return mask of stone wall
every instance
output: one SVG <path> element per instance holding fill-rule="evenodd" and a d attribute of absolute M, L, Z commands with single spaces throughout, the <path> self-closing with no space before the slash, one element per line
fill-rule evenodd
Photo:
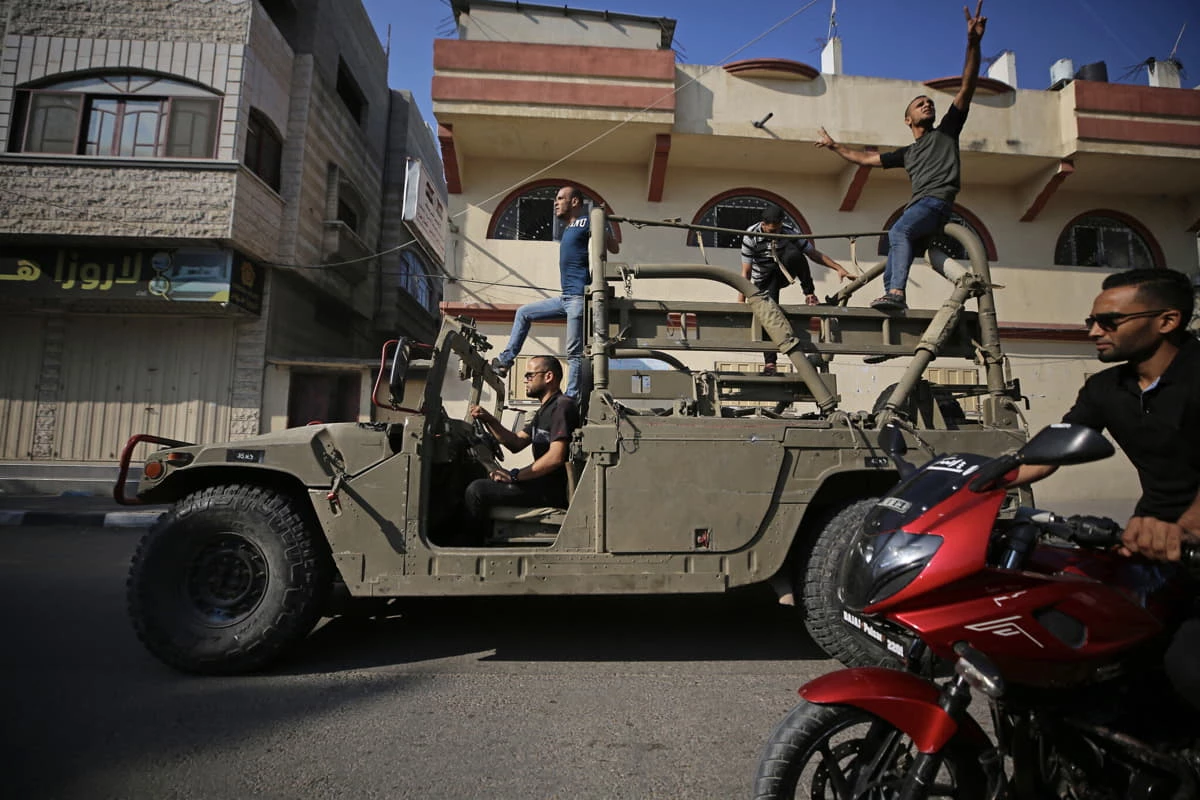
<path fill-rule="evenodd" d="M 234 167 L 176 168 L 79 164 L 17 163 L 0 163 L 0 183 L 6 190 L 0 193 L 0 229 L 5 235 L 100 236 L 107 237 L 225 239 L 230 237 L 230 219 L 233 209 Z"/>
<path fill-rule="evenodd" d="M 9 3 L 11 10 L 10 32 L 24 32 L 46 37 L 94 37 L 104 39 L 145 39 L 152 30 L 155 38 L 165 40 L 177 39 L 228 44 L 244 44 L 253 0 L 141 0 L 135 3 L 124 0 L 17 0 Z"/>

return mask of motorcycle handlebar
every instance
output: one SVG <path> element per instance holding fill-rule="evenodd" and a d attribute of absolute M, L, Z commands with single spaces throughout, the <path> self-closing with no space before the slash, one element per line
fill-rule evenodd
<path fill-rule="evenodd" d="M 1097 548 L 1107 548 L 1122 545 L 1123 526 L 1110 518 L 1088 515 L 1075 515 L 1065 518 L 1050 512 L 1034 510 L 1027 518 L 1040 527 L 1043 531 L 1083 546 Z M 1200 570 L 1200 545 L 1188 541 L 1181 546 L 1181 563 L 1193 571 Z"/>

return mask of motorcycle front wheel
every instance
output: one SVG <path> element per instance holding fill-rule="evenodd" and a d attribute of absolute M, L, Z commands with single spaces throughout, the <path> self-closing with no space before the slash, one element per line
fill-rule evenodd
<path fill-rule="evenodd" d="M 757 800 L 781 800 L 785 798 L 810 798 L 814 800 L 890 800 L 899 796 L 905 778 L 918 753 L 910 737 L 886 721 L 861 709 L 840 705 L 819 705 L 801 701 L 779 724 L 764 747 L 755 777 L 753 797 Z M 986 779 L 979 762 L 980 751 L 957 735 L 942 750 L 943 759 L 934 780 L 920 797 L 965 799 L 985 797 Z"/>

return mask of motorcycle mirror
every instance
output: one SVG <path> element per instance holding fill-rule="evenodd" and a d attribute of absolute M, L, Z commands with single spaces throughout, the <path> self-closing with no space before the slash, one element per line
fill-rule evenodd
<path fill-rule="evenodd" d="M 893 423 L 889 422 L 881 430 L 879 436 L 879 445 L 882 450 L 890 456 L 899 456 L 907 453 L 907 446 L 902 433 L 898 426 Z"/>
<path fill-rule="evenodd" d="M 389 387 L 393 406 L 403 403 L 405 382 L 411 359 L 411 343 L 409 339 L 402 337 L 396 341 L 396 346 L 390 367 L 389 376 Z"/>
<path fill-rule="evenodd" d="M 1096 461 L 1114 455 L 1114 447 L 1104 436 L 1090 427 L 1065 423 L 1055 423 L 1043 429 L 1018 451 L 1017 458 L 1023 464 L 1058 466 Z"/>

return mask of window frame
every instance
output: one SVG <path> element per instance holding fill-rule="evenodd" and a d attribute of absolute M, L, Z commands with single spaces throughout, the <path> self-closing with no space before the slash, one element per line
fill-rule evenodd
<path fill-rule="evenodd" d="M 1135 268 L 1133 264 L 1123 267 L 1115 267 L 1105 264 L 1087 265 L 1075 263 L 1066 264 L 1059 261 L 1059 251 L 1065 237 L 1073 233 L 1074 229 L 1088 218 L 1100 218 L 1119 223 L 1140 239 L 1148 254 L 1151 262 L 1148 266 L 1152 268 L 1163 268 L 1166 262 L 1161 248 L 1156 239 L 1146 226 L 1130 215 L 1112 209 L 1099 208 L 1089 210 L 1075 216 L 1064 225 L 1055 241 L 1053 257 L 1054 266 L 1067 266 L 1118 271 Z M 1079 261 L 1072 242 L 1072 261 Z M 1103 236 L 1098 241 L 1103 249 Z"/>
<path fill-rule="evenodd" d="M 36 155 L 69 156 L 103 159 L 113 158 L 211 160 L 217 157 L 224 97 L 203 86 L 176 79 L 133 72 L 93 73 L 41 86 L 18 87 L 14 92 L 14 119 L 18 124 L 8 142 L 8 152 Z M 70 152 L 44 149 L 44 135 L 35 148 L 31 139 L 35 125 L 37 100 L 42 97 L 62 97 L 77 98 L 74 114 L 74 138 Z M 171 153 L 182 106 L 176 106 L 177 101 L 207 105 L 209 123 L 207 152 L 199 155 L 180 155 Z M 133 143 L 133 154 L 121 154 L 126 125 L 138 126 L 137 117 L 146 112 L 126 112 L 130 103 L 157 103 L 153 154 L 137 154 L 137 150 L 146 146 Z M 94 121 L 102 114 L 114 114 L 114 121 L 111 135 L 105 134 L 106 142 L 93 153 L 88 152 Z M 128 86 L 141 82 L 147 91 L 122 91 L 116 81 L 122 81 Z M 97 103 L 115 103 L 116 111 L 98 110 Z M 186 90 L 175 94 L 169 91 L 173 88 Z"/>
<path fill-rule="evenodd" d="M 783 197 L 772 192 L 754 187 L 740 187 L 717 194 L 701 205 L 690 223 L 696 225 L 706 224 L 700 221 L 722 202 L 741 197 L 749 197 L 762 200 L 764 204 L 777 204 L 791 220 L 802 234 L 811 234 L 812 230 L 807 221 L 795 206 Z M 742 244 L 742 235 L 736 235 L 736 244 L 724 245 L 704 243 L 705 248 L 718 248 L 727 250 L 740 248 Z M 699 247 L 699 232 L 690 229 L 685 236 L 685 244 L 689 247 Z"/>
<path fill-rule="evenodd" d="M 282 173 L 282 155 L 284 142 L 271 120 L 260 110 L 252 107 L 248 113 L 246 143 L 243 153 L 242 164 L 277 193 L 281 191 Z M 263 168 L 264 149 L 263 144 L 268 142 L 275 146 L 275 153 L 271 164 L 273 171 Z M 254 130 L 258 132 L 256 136 L 252 137 Z"/>

